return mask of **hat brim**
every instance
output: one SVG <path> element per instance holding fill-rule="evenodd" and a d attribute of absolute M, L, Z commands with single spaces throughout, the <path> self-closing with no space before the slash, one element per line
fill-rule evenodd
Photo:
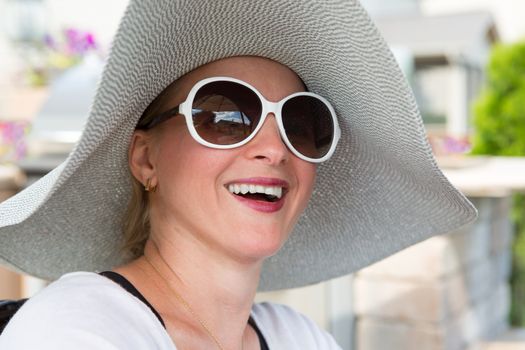
<path fill-rule="evenodd" d="M 116 252 L 121 240 L 121 219 L 131 193 L 131 188 L 126 156 L 131 135 L 141 114 L 158 93 L 177 78 L 201 65 L 224 57 L 247 55 L 267 57 L 288 66 L 301 77 L 310 90 L 326 97 L 334 106 L 340 122 L 342 134 L 337 150 L 331 160 L 319 166 L 316 186 L 308 207 L 300 219 L 291 237 L 282 249 L 264 263 L 259 290 L 271 290 L 302 286 L 349 273 L 435 234 L 448 232 L 476 219 L 476 211 L 469 201 L 449 183 L 438 168 L 432 155 L 413 96 L 392 54 L 358 1 L 272 0 L 249 2 L 225 0 L 203 1 L 179 0 L 132 0 L 121 22 L 82 137 L 70 156 L 61 167 L 0 206 L 0 263 L 41 278 L 52 280 L 67 272 L 79 270 L 98 271 L 109 269 L 125 261 Z"/>

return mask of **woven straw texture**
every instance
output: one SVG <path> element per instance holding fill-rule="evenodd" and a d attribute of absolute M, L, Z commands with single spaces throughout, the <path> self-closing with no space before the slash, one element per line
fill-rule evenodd
<path fill-rule="evenodd" d="M 121 22 L 82 137 L 66 162 L 38 182 L 0 206 L 0 263 L 41 278 L 52 280 L 69 271 L 105 270 L 123 262 L 116 252 L 121 236 L 120 221 L 130 195 L 130 183 L 126 156 L 130 137 L 141 114 L 158 93 L 178 77 L 203 64 L 220 58 L 239 55 L 258 55 L 278 61 L 294 70 L 312 91 L 326 97 L 335 107 L 342 128 L 342 138 L 332 159 L 318 167 L 317 183 L 309 206 L 300 219 L 291 237 L 280 252 L 265 262 L 259 290 L 271 290 L 302 286 L 349 273 L 435 234 L 448 232 L 475 219 L 477 211 L 445 178 L 437 167 L 427 143 L 421 120 L 411 92 L 389 50 L 357 0 L 238 0 L 132 0 Z"/>

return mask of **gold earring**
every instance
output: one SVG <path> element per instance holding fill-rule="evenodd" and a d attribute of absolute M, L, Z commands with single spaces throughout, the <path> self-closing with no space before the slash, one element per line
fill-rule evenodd
<path fill-rule="evenodd" d="M 144 185 L 145 191 L 149 192 L 153 192 L 153 194 L 156 190 L 157 188 L 156 184 L 155 186 L 151 186 L 151 180 L 152 179 L 148 178 L 145 187 Z"/>

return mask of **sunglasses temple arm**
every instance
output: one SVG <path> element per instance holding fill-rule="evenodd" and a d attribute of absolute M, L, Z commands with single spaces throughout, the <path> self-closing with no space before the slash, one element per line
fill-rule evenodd
<path fill-rule="evenodd" d="M 150 120 L 151 121 L 144 125 L 140 125 L 136 128 L 140 129 L 147 130 L 152 128 L 170 118 L 180 113 L 180 106 L 175 107 L 157 115 Z"/>

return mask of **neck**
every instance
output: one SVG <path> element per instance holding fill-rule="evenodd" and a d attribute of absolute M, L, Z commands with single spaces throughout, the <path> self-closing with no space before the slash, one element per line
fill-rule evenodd
<path fill-rule="evenodd" d="M 198 330 L 212 333 L 212 337 L 216 337 L 223 347 L 229 349 L 240 349 L 242 343 L 260 275 L 261 262 L 249 263 L 223 258 L 217 251 L 190 247 L 191 242 L 186 242 L 182 239 L 175 244 L 170 240 L 160 237 L 148 239 L 145 247 L 144 256 L 137 261 L 149 276 L 153 276 L 155 284 L 161 289 L 171 305 L 170 309 L 173 314 L 167 316 L 183 322 L 189 322 Z"/>

